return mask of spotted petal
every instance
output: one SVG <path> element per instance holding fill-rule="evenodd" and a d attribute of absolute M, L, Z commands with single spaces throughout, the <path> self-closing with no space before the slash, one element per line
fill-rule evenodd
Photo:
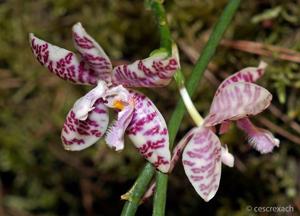
<path fill-rule="evenodd" d="M 30 40 L 32 51 L 34 55 L 41 64 L 45 67 L 51 72 L 57 75 L 58 77 L 76 84 L 95 85 L 100 78 L 99 74 L 88 65 L 84 60 L 79 58 L 72 52 L 67 50 L 51 44 L 40 39 L 36 37 L 32 34 L 30 34 Z"/>
<path fill-rule="evenodd" d="M 73 26 L 72 31 L 73 29 L 73 38 L 75 47 L 81 55 L 83 60 L 88 64 L 90 69 L 95 72 L 95 73 L 99 79 L 108 82 L 111 80 L 112 65 L 108 57 L 104 51 L 101 47 L 85 30 L 82 26 L 81 23 L 78 23 Z"/>
<path fill-rule="evenodd" d="M 179 67 L 179 61 L 174 57 L 167 57 L 166 53 L 160 53 L 162 54 L 157 54 L 146 59 L 142 60 L 138 60 L 133 63 L 129 65 L 121 65 L 114 68 L 112 74 L 112 82 L 117 85 L 120 84 L 127 87 L 161 87 L 165 86 L 169 84 L 174 74 Z"/>
<path fill-rule="evenodd" d="M 194 136 L 194 132 L 198 130 L 196 127 L 192 129 L 187 133 L 185 135 L 175 147 L 173 150 L 172 155 L 171 162 L 170 166 L 169 173 L 171 173 L 176 164 L 179 159 L 181 155 L 183 150 L 184 150 L 186 146 L 192 138 Z"/>
<path fill-rule="evenodd" d="M 80 120 L 75 117 L 75 114 L 73 109 L 69 112 L 65 121 L 61 135 L 62 141 L 64 146 L 66 150 L 74 151 L 78 151 L 86 148 L 90 146 L 96 142 L 99 138 L 103 136 L 107 128 L 109 118 L 108 113 L 107 107 L 102 103 L 104 102 L 100 99 L 95 102 L 94 106 L 95 108 L 90 112 L 85 120 Z"/>
<path fill-rule="evenodd" d="M 224 80 L 219 86 L 217 90 L 215 95 L 218 95 L 222 89 L 229 85 L 230 84 L 236 82 L 254 82 L 261 77 L 264 73 L 267 66 L 266 62 L 261 61 L 258 67 L 248 67 L 241 70 L 235 73 Z"/>
<path fill-rule="evenodd" d="M 138 149 L 143 156 L 149 161 L 159 170 L 163 172 L 168 172 L 170 164 L 169 137 L 167 127 L 164 119 L 158 110 L 149 98 L 140 93 L 136 92 L 131 92 L 135 105 L 132 121 L 127 129 L 127 133 L 129 137 L 134 144 Z"/>
<path fill-rule="evenodd" d="M 193 132 L 193 137 L 190 139 L 183 152 L 182 159 L 185 172 L 189 180 L 198 194 L 207 202 L 214 197 L 218 189 L 220 181 L 221 173 L 221 144 L 218 138 L 210 129 L 203 127 L 197 127 Z"/>
<path fill-rule="evenodd" d="M 226 86 L 226 87 L 221 90 L 219 94 L 214 97 L 210 110 L 209 115 L 205 118 L 204 125 L 208 127 L 217 125 L 227 120 L 237 120 L 245 117 L 251 115 L 255 115 L 261 112 L 269 106 L 272 99 L 271 93 L 264 88 L 259 86 L 255 84 L 242 82 L 236 82 Z"/>

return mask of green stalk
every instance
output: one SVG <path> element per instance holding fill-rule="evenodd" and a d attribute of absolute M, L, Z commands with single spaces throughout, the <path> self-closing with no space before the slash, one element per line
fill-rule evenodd
<path fill-rule="evenodd" d="M 167 23 L 166 14 L 165 10 L 161 2 L 163 1 L 155 0 L 151 0 L 147 3 L 151 5 L 150 6 L 155 15 L 158 25 L 160 33 L 160 46 L 161 48 L 165 48 L 169 53 L 170 55 L 172 52 L 172 42 L 173 44 L 171 33 Z"/>
<path fill-rule="evenodd" d="M 136 212 L 140 202 L 140 200 L 144 194 L 155 172 L 155 170 L 152 165 L 151 163 L 147 163 L 143 170 L 142 171 L 131 189 L 124 195 L 120 198 L 127 200 L 123 208 L 121 215 L 124 216 L 130 216 L 135 215 Z"/>
<path fill-rule="evenodd" d="M 220 41 L 225 31 L 229 25 L 239 5 L 241 0 L 229 0 L 227 5 L 215 26 L 206 45 L 205 46 L 201 55 L 197 61 L 195 66 L 187 83 L 187 91 L 192 96 L 196 89 L 199 82 L 202 78 L 205 70 L 210 60 L 213 56 Z M 139 201 L 147 189 L 155 170 L 154 167 L 147 163 L 131 190 L 128 192 L 128 196 L 122 212 L 122 216 L 130 216 L 135 215 L 139 202 Z M 168 176 L 160 172 L 157 172 L 156 185 L 156 193 L 154 199 L 154 203 L 153 216 L 161 216 L 165 215 L 165 208 L 167 184 Z M 160 2 L 153 0 L 151 3 L 151 7 L 158 19 L 161 38 L 161 45 L 169 50 L 170 44 L 172 41 L 170 32 L 168 28 L 164 9 Z M 170 142 L 170 148 L 172 149 L 176 135 L 178 131 L 185 112 L 185 108 L 181 99 L 179 101 L 168 123 Z M 181 87 L 183 82 L 183 78 L 182 74 L 179 70 L 175 77 L 177 84 Z"/>

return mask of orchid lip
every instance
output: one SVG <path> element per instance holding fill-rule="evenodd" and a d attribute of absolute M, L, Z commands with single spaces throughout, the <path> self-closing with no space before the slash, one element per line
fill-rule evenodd
<path fill-rule="evenodd" d="M 248 140 L 250 145 L 258 151 L 263 154 L 265 154 L 273 151 L 274 147 L 278 147 L 280 142 L 279 139 L 275 138 L 271 132 L 267 130 L 260 128 L 256 127 L 248 118 L 246 118 L 238 120 L 237 124 L 239 128 L 243 130 L 248 136 Z"/>

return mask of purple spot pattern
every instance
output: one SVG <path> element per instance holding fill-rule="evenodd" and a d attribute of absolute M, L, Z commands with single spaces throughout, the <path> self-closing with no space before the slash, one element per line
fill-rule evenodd
<path fill-rule="evenodd" d="M 112 65 L 109 59 L 105 53 L 99 45 L 94 39 L 90 37 L 82 27 L 82 26 L 77 24 L 77 26 L 73 27 L 73 38 L 75 47 L 79 52 L 81 54 L 82 58 L 89 66 L 91 70 L 95 71 L 98 75 L 98 79 L 108 81 L 111 79 Z"/>
<path fill-rule="evenodd" d="M 264 74 L 265 70 L 265 68 L 253 67 L 248 67 L 246 68 L 241 70 L 230 76 L 223 81 L 219 86 L 215 94 L 215 96 L 219 94 L 223 88 L 224 88 L 230 84 L 236 82 L 254 82 L 258 79 Z"/>
<path fill-rule="evenodd" d="M 102 137 L 107 128 L 109 118 L 108 113 L 107 107 L 104 105 L 102 100 L 98 99 L 94 105 L 95 109 L 89 113 L 88 118 L 83 121 L 76 119 L 74 111 L 71 109 L 66 118 L 61 135 L 62 140 L 64 147 L 68 150 L 81 150 L 88 147 L 93 144 L 101 137 Z"/>
<path fill-rule="evenodd" d="M 92 68 L 83 60 L 78 59 L 76 55 L 72 52 L 58 47 L 32 36 L 31 39 L 31 45 L 32 51 L 35 56 L 40 63 L 44 66 L 51 72 L 63 79 L 71 82 L 77 84 L 95 85 L 101 76 L 100 77 L 99 73 Z"/>
<path fill-rule="evenodd" d="M 204 125 L 208 127 L 217 125 L 227 120 L 237 120 L 248 116 L 255 115 L 261 112 L 269 106 L 272 99 L 271 93 L 264 88 L 259 86 L 255 84 L 243 82 L 238 82 L 225 86 L 219 94 L 214 97 L 210 110 L 209 115 L 205 118 Z"/>
<path fill-rule="evenodd" d="M 149 98 L 140 93 L 131 91 L 131 95 L 133 99 L 135 104 L 135 108 L 133 114 L 132 120 L 128 127 L 126 132 L 129 137 L 133 143 L 138 149 L 140 153 L 158 169 L 165 173 L 169 170 L 170 162 L 169 137 L 167 127 L 164 119 L 158 110 Z"/>
<path fill-rule="evenodd" d="M 197 130 L 197 128 L 193 128 L 187 133 L 185 135 L 175 147 L 173 150 L 172 155 L 170 167 L 170 171 L 168 172 L 172 172 L 172 171 L 180 157 L 183 150 L 192 138 L 194 134 L 194 130 Z"/>
<path fill-rule="evenodd" d="M 150 57 L 143 60 L 138 60 L 133 63 L 129 65 L 122 65 L 115 67 L 112 73 L 112 82 L 116 85 L 121 84 L 127 87 L 162 87 L 167 85 L 171 80 L 173 76 L 176 71 L 180 67 L 176 59 L 172 57 L 162 60 L 162 57 Z"/>
<path fill-rule="evenodd" d="M 189 180 L 199 195 L 206 201 L 208 201 L 214 196 L 218 189 L 221 175 L 221 144 L 218 138 L 210 129 L 203 127 L 199 127 L 192 130 L 193 136 L 188 142 L 183 152 L 182 159 L 185 172 Z"/>

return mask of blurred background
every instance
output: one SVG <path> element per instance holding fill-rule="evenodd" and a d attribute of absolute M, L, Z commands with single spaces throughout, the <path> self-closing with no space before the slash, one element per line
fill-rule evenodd
<path fill-rule="evenodd" d="M 152 50 L 159 47 L 159 37 L 154 18 L 150 12 L 144 9 L 143 1 L 101 0 L 0 0 L 0 215 L 18 216 L 41 215 L 49 216 L 62 215 L 119 215 L 124 202 L 119 199 L 131 186 L 145 163 L 131 143 L 127 142 L 125 151 L 117 153 L 109 149 L 102 140 L 93 146 L 81 152 L 68 152 L 63 149 L 60 139 L 60 133 L 66 114 L 76 100 L 88 91 L 89 87 L 72 85 L 52 75 L 33 58 L 28 41 L 28 33 L 32 32 L 45 40 L 73 51 L 71 32 L 72 25 L 80 21 L 89 33 L 100 43 L 115 65 L 147 57 Z M 230 74 L 248 66 L 257 66 L 260 60 L 266 61 L 269 65 L 266 73 L 259 83 L 273 93 L 272 106 L 262 114 L 252 119 L 256 124 L 273 132 L 281 141 L 281 146 L 271 154 L 261 155 L 248 146 L 245 135 L 233 125 L 228 134 L 222 137 L 222 142 L 228 144 L 230 151 L 235 155 L 236 163 L 234 169 L 224 166 L 219 191 L 212 201 L 205 203 L 196 193 L 184 174 L 181 163 L 176 167 L 169 180 L 167 207 L 167 216 L 184 215 L 230 215 L 239 216 L 256 214 L 246 211 L 246 206 L 294 206 L 294 214 L 283 213 L 278 215 L 298 215 L 300 207 L 300 122 L 300 75 L 299 70 L 300 54 L 295 51 L 300 50 L 300 0 L 259 0 L 244 0 L 241 6 L 208 68 L 204 78 L 201 82 L 193 99 L 198 109 L 203 115 L 207 114 L 213 95 L 219 82 Z M 186 77 L 188 77 L 199 54 L 227 0 L 170 0 L 165 3 L 173 35 L 180 48 L 181 63 Z M 163 89 L 142 90 L 154 101 L 167 121 L 179 97 L 174 80 L 171 85 Z M 181 125 L 177 141 L 194 125 L 187 114 Z M 137 215 L 151 215 L 152 200 L 149 200 L 139 208 Z M 259 215 L 277 215 L 262 213 Z"/>

